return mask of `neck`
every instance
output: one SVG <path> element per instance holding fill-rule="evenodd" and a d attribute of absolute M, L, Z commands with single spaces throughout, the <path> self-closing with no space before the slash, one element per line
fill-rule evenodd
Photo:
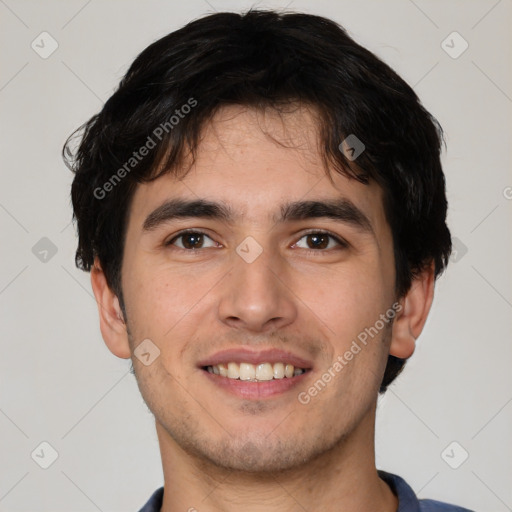
<path fill-rule="evenodd" d="M 379 510 L 385 512 L 397 512 L 398 501 L 386 483 L 379 478 L 375 465 L 374 440 L 375 406 L 351 434 L 342 439 L 337 445 L 301 466 L 277 473 L 252 473 L 236 471 L 216 466 L 210 462 L 187 453 L 175 442 L 157 421 L 156 425 L 162 458 L 164 477 L 164 498 L 161 512 L 189 511 L 212 512 L 231 512 L 242 510 L 249 512 L 264 510 L 268 512 L 310 510 L 354 512 L 364 510 Z"/>

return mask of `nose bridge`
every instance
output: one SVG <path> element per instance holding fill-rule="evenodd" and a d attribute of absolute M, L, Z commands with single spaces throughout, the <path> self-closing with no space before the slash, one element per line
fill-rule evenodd
<path fill-rule="evenodd" d="M 286 272 L 284 267 L 285 263 L 281 261 L 276 251 L 258 242 L 252 237 L 247 237 L 236 249 L 233 255 L 232 269 L 225 284 L 219 307 L 219 314 L 222 321 L 255 331 L 281 327 L 295 319 L 296 311 L 292 295 L 286 284 Z"/>

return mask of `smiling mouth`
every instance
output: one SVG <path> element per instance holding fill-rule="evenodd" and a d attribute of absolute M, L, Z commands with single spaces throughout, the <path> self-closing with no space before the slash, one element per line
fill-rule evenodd
<path fill-rule="evenodd" d="M 303 374 L 311 370 L 307 368 L 300 368 L 293 365 L 280 362 L 273 363 L 267 362 L 255 365 L 250 363 L 240 362 L 242 363 L 232 362 L 225 364 L 219 364 L 211 366 L 203 366 L 202 369 L 210 373 L 233 380 L 237 380 L 255 382 L 262 382 L 274 380 L 289 379 Z"/>

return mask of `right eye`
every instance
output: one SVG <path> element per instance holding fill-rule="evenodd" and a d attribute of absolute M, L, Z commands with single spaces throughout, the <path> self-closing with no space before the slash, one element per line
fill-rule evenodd
<path fill-rule="evenodd" d="M 204 242 L 205 238 L 210 240 L 214 243 L 209 247 L 215 247 L 219 245 L 210 238 L 206 233 L 199 231 L 190 229 L 181 232 L 174 236 L 172 239 L 165 243 L 165 247 L 175 245 L 179 249 L 187 251 L 193 251 L 204 248 Z M 182 239 L 181 245 L 174 243 L 179 240 Z"/>

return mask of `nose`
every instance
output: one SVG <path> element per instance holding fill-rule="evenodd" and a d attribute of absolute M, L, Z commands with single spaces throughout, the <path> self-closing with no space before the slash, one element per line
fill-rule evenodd
<path fill-rule="evenodd" d="M 291 267 L 271 250 L 264 249 L 254 261 L 246 260 L 237 253 L 233 253 L 233 268 L 223 280 L 218 311 L 220 320 L 231 327 L 254 332 L 265 332 L 280 329 L 294 322 L 297 315 L 297 303 L 291 287 Z"/>

